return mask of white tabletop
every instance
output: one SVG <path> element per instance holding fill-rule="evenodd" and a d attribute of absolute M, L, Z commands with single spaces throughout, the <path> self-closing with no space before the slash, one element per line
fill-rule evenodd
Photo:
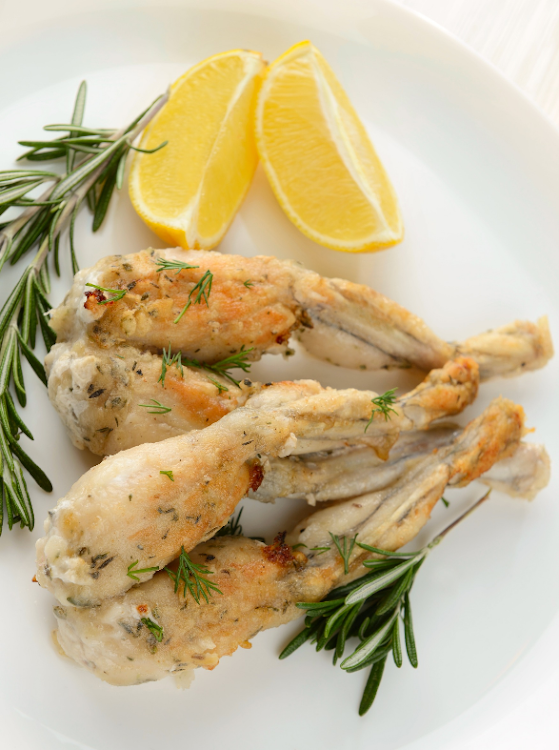
<path fill-rule="evenodd" d="M 548 116 L 555 124 L 559 124 L 559 2 L 555 0 L 397 0 L 400 4 L 426 17 L 454 34 L 493 64 L 531 98 Z"/>

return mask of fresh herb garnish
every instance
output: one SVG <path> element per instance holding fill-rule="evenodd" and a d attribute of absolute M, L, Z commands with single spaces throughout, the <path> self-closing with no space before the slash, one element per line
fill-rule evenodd
<path fill-rule="evenodd" d="M 178 566 L 176 573 L 168 568 L 164 568 L 174 583 L 174 590 L 176 594 L 183 584 L 183 597 L 186 598 L 188 591 L 192 596 L 197 604 L 200 604 L 200 596 L 203 596 L 207 603 L 214 590 L 222 594 L 218 587 L 203 575 L 214 574 L 206 566 L 198 565 L 193 562 L 185 551 L 182 546 Z"/>
<path fill-rule="evenodd" d="M 446 500 L 444 496 L 440 496 L 442 497 L 440 498 L 443 503 L 447 509 L 450 505 L 450 502 L 447 500 Z"/>
<path fill-rule="evenodd" d="M 153 398 L 149 400 L 153 402 L 150 404 L 139 404 L 139 406 L 148 409 L 148 414 L 163 414 L 172 411 L 172 407 L 168 407 L 163 405 L 157 400 Z"/>
<path fill-rule="evenodd" d="M 343 537 L 341 541 L 339 536 L 335 535 L 330 532 L 330 536 L 339 553 L 342 558 L 344 565 L 344 573 L 346 576 L 349 572 L 349 560 L 356 542 L 357 534 L 349 541 L 347 537 Z"/>
<path fill-rule="evenodd" d="M 179 370 L 182 378 L 184 376 L 184 372 L 182 362 L 182 354 L 179 350 L 173 357 L 171 353 L 171 344 L 169 344 L 169 349 L 167 352 L 163 346 L 162 355 L 162 371 L 158 380 L 164 388 L 167 369 L 171 367 L 174 363 Z"/>
<path fill-rule="evenodd" d="M 160 473 L 161 475 L 165 475 L 166 476 L 172 481 L 174 481 L 173 471 L 171 470 L 161 470 Z"/>
<path fill-rule="evenodd" d="M 184 375 L 184 366 L 191 367 L 218 374 L 230 381 L 235 386 L 240 387 L 240 381 L 236 380 L 227 370 L 238 367 L 247 373 L 250 369 L 251 363 L 247 362 L 247 358 L 253 348 L 245 349 L 243 344 L 239 352 L 214 364 L 206 364 L 194 359 L 183 358 L 180 351 L 173 356 L 171 349 L 171 343 L 167 352 L 163 347 L 162 360 L 162 371 L 158 381 L 164 386 L 167 369 L 174 364 L 179 370 L 182 378 Z M 220 389 L 219 383 L 210 378 L 211 382 Z M 223 385 L 220 390 L 224 390 Z"/>
<path fill-rule="evenodd" d="M 252 287 L 253 285 L 254 287 L 254 282 L 253 282 L 249 279 L 247 279 L 247 280 L 243 282 L 243 284 L 247 289 Z"/>
<path fill-rule="evenodd" d="M 228 392 L 229 390 L 226 386 L 220 383 L 208 375 L 207 378 L 218 390 L 218 394 L 220 394 L 223 392 Z"/>
<path fill-rule="evenodd" d="M 86 83 L 81 82 L 70 123 L 45 126 L 45 131 L 57 133 L 53 140 L 24 141 L 29 150 L 18 158 L 30 162 L 63 161 L 63 169 L 45 170 L 31 167 L 0 171 L 0 215 L 12 209 L 14 216 L 0 224 L 0 271 L 7 261 L 13 266 L 36 247 L 36 252 L 5 301 L 0 313 L 0 533 L 3 525 L 5 506 L 8 528 L 18 523 L 23 527 L 34 528 L 34 515 L 23 471 L 27 470 L 41 488 L 48 492 L 52 490 L 52 483 L 19 444 L 20 433 L 34 438 L 16 409 L 10 390 L 11 384 L 19 403 L 23 408 L 28 400 L 20 360 L 25 357 L 38 377 L 47 385 L 44 367 L 34 353 L 39 327 L 48 352 L 57 338 L 48 322 L 50 282 L 49 257 L 55 272 L 60 275 L 60 238 L 63 230 L 68 227 L 72 273 L 79 271 L 74 244 L 74 231 L 76 218 L 82 206 L 88 204 L 93 212 L 93 232 L 101 226 L 115 188 L 122 187 L 125 163 L 133 141 L 168 100 L 168 94 L 160 98 L 123 130 L 89 129 L 82 125 L 86 99 Z M 29 197 L 35 189 L 43 190 L 37 197 Z"/>
<path fill-rule="evenodd" d="M 243 529 L 240 520 L 243 510 L 241 507 L 235 519 L 234 513 L 230 518 L 226 525 L 224 526 L 216 532 L 215 536 L 241 536 L 243 533 Z"/>
<path fill-rule="evenodd" d="M 247 361 L 248 356 L 251 351 L 253 351 L 253 347 L 247 349 L 242 345 L 241 350 L 234 354 L 212 365 L 204 365 L 203 368 L 218 373 L 227 379 L 233 384 L 238 387 L 240 386 L 240 382 L 234 378 L 229 374 L 228 370 L 234 368 L 238 368 L 245 372 L 250 372 L 251 363 Z"/>
<path fill-rule="evenodd" d="M 98 299 L 98 304 L 107 304 L 111 302 L 119 301 L 126 295 L 127 291 L 126 289 L 122 290 L 106 288 L 90 283 L 86 283 L 85 286 L 94 288 L 100 291 L 110 293 L 115 295 L 114 297 L 105 299 L 104 300 Z"/>
<path fill-rule="evenodd" d="M 141 618 L 141 622 L 145 625 L 158 642 L 162 642 L 164 632 L 162 627 L 157 624 L 149 618 Z"/>
<path fill-rule="evenodd" d="M 240 519 L 243 511 L 242 507 L 235 518 L 234 513 L 230 518 L 226 525 L 219 529 L 214 536 L 243 536 L 243 528 L 240 523 Z M 254 536 L 250 536 L 249 539 L 265 542 L 264 537 Z"/>
<path fill-rule="evenodd" d="M 176 270 L 175 276 L 182 270 L 198 269 L 200 266 L 191 265 L 187 263 L 176 260 L 167 260 L 160 257 L 156 261 L 157 267 L 158 265 L 157 272 Z"/>
<path fill-rule="evenodd" d="M 428 555 L 452 529 L 469 515 L 490 496 L 489 490 L 475 505 L 451 524 L 419 552 L 410 553 L 393 552 L 358 542 L 354 536 L 352 543 L 369 552 L 384 556 L 384 559 L 366 559 L 362 564 L 371 571 L 362 577 L 334 589 L 321 602 L 299 602 L 295 606 L 306 611 L 305 627 L 282 651 L 279 658 L 284 659 L 308 641 L 316 644 L 316 650 L 334 650 L 333 664 L 343 657 L 348 639 L 356 636 L 361 642 L 341 663 L 340 667 L 348 673 L 371 667 L 358 712 L 363 716 L 370 708 L 376 696 L 388 656 L 392 652 L 396 667 L 402 666 L 402 650 L 400 634 L 400 620 L 403 624 L 406 650 L 411 665 L 416 669 L 418 662 L 410 600 L 410 592 L 418 571 Z M 341 553 L 344 560 L 344 570 L 347 575 L 346 559 L 350 556 Z"/>
<path fill-rule="evenodd" d="M 141 580 L 137 577 L 137 573 L 138 574 L 153 572 L 160 570 L 157 566 L 143 569 L 136 569 L 135 567 L 140 561 L 136 560 L 128 566 L 127 572 L 127 576 L 137 581 Z"/>
<path fill-rule="evenodd" d="M 372 410 L 370 419 L 366 426 L 364 431 L 366 432 L 368 428 L 374 420 L 374 416 L 376 412 L 381 412 L 384 416 L 387 422 L 390 418 L 390 412 L 397 414 L 397 411 L 391 407 L 395 402 L 395 393 L 398 388 L 394 388 L 387 391 L 381 395 L 376 397 L 371 400 L 374 406 Z"/>
<path fill-rule="evenodd" d="M 179 323 L 184 314 L 189 308 L 191 304 L 200 304 L 203 298 L 206 303 L 209 306 L 208 298 L 210 293 L 213 280 L 213 275 L 210 270 L 206 270 L 206 272 L 189 293 L 188 301 L 178 316 L 174 321 L 175 324 Z M 196 294 L 194 301 L 192 301 L 192 296 Z"/>

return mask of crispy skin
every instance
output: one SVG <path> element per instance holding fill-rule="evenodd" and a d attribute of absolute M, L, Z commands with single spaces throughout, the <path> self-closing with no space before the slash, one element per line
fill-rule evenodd
<path fill-rule="evenodd" d="M 462 409 L 477 390 L 477 365 L 449 363 L 439 372 L 441 384 L 432 376 L 427 387 L 419 387 L 417 397 L 407 396 L 387 421 L 378 411 L 366 433 L 375 392 L 323 388 L 314 381 L 287 382 L 260 389 L 246 403 L 207 428 L 153 444 L 140 445 L 113 456 L 87 472 L 60 502 L 45 523 L 46 536 L 37 543 L 39 566 L 38 580 L 62 601 L 72 600 L 86 605 L 128 589 L 134 581 L 127 575 L 127 567 L 136 559 L 140 568 L 163 567 L 179 553 L 182 544 L 188 551 L 221 528 L 253 483 L 252 467 L 264 457 L 279 457 L 350 445 L 369 445 L 384 458 L 402 431 L 429 423 L 420 405 L 423 393 L 434 418 L 441 416 L 431 393 L 440 392 L 443 403 Z M 448 382 L 447 370 L 463 373 L 463 382 Z M 448 399 L 448 388 L 465 392 L 467 398 Z"/>
<path fill-rule="evenodd" d="M 222 656 L 231 654 L 261 630 L 280 625 L 302 615 L 295 602 L 320 600 L 333 588 L 344 581 L 342 562 L 330 539 L 329 531 L 350 537 L 358 532 L 360 541 L 390 549 L 396 549 L 411 540 L 423 526 L 447 484 L 457 477 L 463 483 L 478 476 L 477 463 L 480 458 L 496 460 L 512 450 L 514 434 L 518 445 L 522 431 L 522 409 L 503 399 L 497 399 L 450 445 L 427 457 L 421 466 L 414 465 L 389 489 L 349 500 L 316 512 L 296 526 L 289 538 L 289 544 L 302 543 L 307 545 L 306 555 L 284 546 L 282 537 L 275 542 L 276 554 L 259 542 L 238 537 L 217 538 L 198 546 L 192 555 L 195 562 L 205 564 L 211 572 L 207 577 L 223 591 L 196 605 L 188 593 L 185 600 L 182 591 L 175 593 L 172 582 L 165 572 L 159 572 L 149 581 L 93 609 L 59 606 L 54 609 L 58 620 L 58 640 L 65 653 L 105 681 L 119 685 L 135 684 L 201 666 L 213 670 Z M 509 430 L 500 454 L 484 427 L 486 418 L 493 424 L 498 412 L 503 423 L 508 420 Z M 361 562 L 369 554 L 355 546 L 350 563 L 349 579 L 363 572 Z M 141 621 L 141 617 L 148 617 L 164 630 L 159 644 Z M 309 549 L 314 546 L 328 546 L 331 550 L 320 555 Z"/>
<path fill-rule="evenodd" d="M 156 442 L 213 424 L 234 409 L 244 404 L 249 396 L 260 388 L 256 384 L 247 386 L 243 381 L 238 388 L 214 372 L 209 377 L 199 369 L 185 367 L 182 374 L 176 366 L 167 369 L 164 385 L 158 382 L 162 371 L 161 357 L 128 345 L 102 349 L 81 338 L 75 342 L 56 344 L 46 357 L 45 364 L 48 377 L 48 390 L 50 399 L 67 429 L 73 444 L 80 449 L 87 448 L 96 455 L 110 455 L 141 444 Z M 167 412 L 158 411 L 140 404 L 154 404 L 155 400 L 172 410 Z"/>
<path fill-rule="evenodd" d="M 251 259 L 212 252 L 174 250 L 146 251 L 126 256 L 109 256 L 99 261 L 93 268 L 79 271 L 68 296 L 52 317 L 52 324 L 61 341 L 72 339 L 84 329 L 93 342 L 104 347 L 126 342 L 131 344 L 160 350 L 170 344 L 173 350 L 181 349 L 184 355 L 211 363 L 216 362 L 245 347 L 255 349 L 254 358 L 264 351 L 284 351 L 292 329 L 298 327 L 301 310 L 292 293 L 293 271 L 295 265 L 262 256 Z M 208 268 L 214 274 L 209 305 L 193 303 L 178 324 L 173 323 L 189 300 L 189 294 Z M 88 282 L 107 288 L 129 290 L 119 303 L 84 305 Z M 177 259 L 199 268 L 157 273 L 157 258 Z M 249 279 L 255 286 L 248 288 L 243 285 Z"/>
<path fill-rule="evenodd" d="M 76 448 L 87 448 L 97 455 L 108 455 L 148 442 L 155 442 L 212 424 L 259 393 L 263 387 L 259 383 L 244 379 L 238 388 L 218 375 L 193 368 L 184 367 L 182 372 L 175 366 L 167 369 L 164 387 L 158 381 L 162 371 L 162 361 L 160 356 L 126 345 L 104 349 L 92 344 L 82 337 L 76 341 L 55 344 L 45 361 L 48 377 L 49 397 L 64 423 Z M 443 368 L 431 372 L 418 387 L 398 400 L 398 404 L 418 430 L 442 417 L 456 415 L 475 400 L 479 384 L 478 366 L 472 358 L 459 357 L 446 363 Z M 170 412 L 156 414 L 141 404 L 149 404 L 156 400 L 171 408 Z"/>
<path fill-rule="evenodd" d="M 542 367 L 554 353 L 547 323 L 543 317 L 538 323 L 518 322 L 468 340 L 462 345 L 450 344 L 439 339 L 421 319 L 368 287 L 339 279 L 327 279 L 294 263 L 264 256 L 247 258 L 211 252 L 202 253 L 175 249 L 145 251 L 127 256 L 107 256 L 91 268 L 79 272 L 67 297 L 54 313 L 51 321 L 60 342 L 74 340 L 84 335 L 103 348 L 125 343 L 157 351 L 169 345 L 187 355 L 212 364 L 244 348 L 253 348 L 250 357 L 256 360 L 265 352 L 278 353 L 286 351 L 290 335 L 296 331 L 307 350 L 318 357 L 346 367 L 372 370 L 415 366 L 426 371 L 443 366 L 447 360 L 461 353 L 471 356 L 482 365 L 482 380 L 503 374 L 507 376 Z M 178 323 L 174 323 L 207 268 L 214 274 L 209 303 L 192 304 Z M 106 304 L 86 287 L 86 282 L 107 288 L 127 290 L 123 300 Z M 157 258 L 175 259 L 200 267 L 193 269 L 157 273 Z"/>

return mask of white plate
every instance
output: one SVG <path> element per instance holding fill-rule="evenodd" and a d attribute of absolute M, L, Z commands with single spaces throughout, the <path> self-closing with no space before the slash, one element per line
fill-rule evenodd
<path fill-rule="evenodd" d="M 519 93 L 465 48 L 424 21 L 385 2 L 322 4 L 321 14 L 312 3 L 239 3 L 221 7 L 118 10 L 115 3 L 104 9 L 63 15 L 21 28 L 1 41 L 0 165 L 6 169 L 16 153 L 15 140 L 39 136 L 39 124 L 67 119 L 78 82 L 86 76 L 90 93 L 85 121 L 98 126 L 122 125 L 190 65 L 213 53 L 235 47 L 259 49 L 270 60 L 301 39 L 311 38 L 332 64 L 369 129 L 400 196 L 407 236 L 399 247 L 374 255 L 347 256 L 318 247 L 300 235 L 282 214 L 260 172 L 221 250 L 251 255 L 257 252 L 297 258 L 320 272 L 369 283 L 423 317 L 442 337 L 456 340 L 515 319 L 550 315 L 552 330 L 559 331 L 557 294 L 559 231 L 559 140 L 555 131 Z M 547 700 L 558 681 L 556 664 L 559 599 L 559 566 L 556 561 L 559 515 L 556 480 L 532 505 L 497 496 L 438 548 L 422 571 L 413 594 L 420 669 L 388 667 L 375 706 L 364 720 L 356 715 L 365 675 L 347 675 L 331 666 L 329 656 L 306 647 L 281 664 L 276 655 L 298 625 L 258 635 L 251 651 L 240 650 L 212 673 L 200 670 L 190 691 L 178 692 L 171 680 L 126 689 L 108 686 L 54 653 L 49 636 L 54 623 L 49 595 L 30 582 L 34 569 L 34 544 L 47 511 L 93 460 L 71 447 L 41 387 L 27 373 L 32 405 L 24 414 L 37 438 L 30 450 L 55 481 L 53 497 L 34 492 L 37 529 L 3 534 L 0 547 L 3 642 L 0 650 L 2 747 L 48 750 L 66 746 L 111 750 L 192 746 L 280 750 L 286 748 L 399 748 L 498 747 L 517 748 L 527 730 L 535 747 L 557 747 L 557 730 L 544 715 L 542 736 L 534 735 L 529 704 L 522 705 L 548 679 Z M 522 403 L 537 435 L 557 457 L 558 363 L 554 360 L 546 369 L 518 379 L 487 384 L 466 419 L 475 414 L 500 392 Z M 93 237 L 82 215 L 77 244 L 82 267 L 107 253 L 132 252 L 157 241 L 137 219 L 124 193 L 112 207 L 104 229 Z M 318 376 L 325 384 L 377 388 L 407 385 L 402 377 L 346 371 L 300 355 L 288 362 L 269 357 L 253 369 L 264 378 Z M 275 507 L 246 504 L 247 530 L 271 533 L 286 527 L 300 506 L 278 503 Z M 422 539 L 429 537 L 480 492 L 476 487 L 452 494 L 452 509 L 438 508 Z M 13 23 L 31 7 L 47 16 L 46 5 L 34 2 L 11 10 Z M 63 279 L 55 284 L 53 300 L 59 301 L 70 283 L 66 259 Z M 7 274 L 1 277 L 3 296 L 8 291 Z M 64 3 L 58 2 L 50 9 L 55 16 Z"/>

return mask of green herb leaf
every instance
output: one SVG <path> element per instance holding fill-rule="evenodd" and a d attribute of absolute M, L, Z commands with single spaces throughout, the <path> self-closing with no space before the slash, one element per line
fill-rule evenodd
<path fill-rule="evenodd" d="M 411 664 L 414 668 L 417 668 L 418 664 L 417 652 L 414 633 L 409 593 L 407 591 L 404 601 L 404 628 L 406 648 L 409 660 Z"/>
<path fill-rule="evenodd" d="M 157 273 L 164 271 L 176 270 L 175 276 L 182 270 L 198 269 L 199 266 L 190 265 L 190 264 L 176 260 L 169 260 L 159 257 L 156 262 L 157 266 Z"/>
<path fill-rule="evenodd" d="M 337 535 L 335 535 L 330 532 L 330 536 L 339 553 L 342 558 L 344 565 L 344 573 L 346 576 L 349 572 L 349 561 L 356 542 L 357 533 L 350 542 L 347 537 L 343 537 L 341 541 Z"/>
<path fill-rule="evenodd" d="M 168 470 L 161 470 L 160 473 L 161 475 L 165 475 L 166 476 L 172 481 L 174 481 L 173 472 L 174 471 Z"/>
<path fill-rule="evenodd" d="M 141 621 L 155 638 L 160 643 L 163 639 L 164 632 L 162 627 L 149 618 L 141 618 Z"/>
<path fill-rule="evenodd" d="M 126 294 L 128 290 L 124 289 L 123 290 L 106 288 L 90 283 L 86 283 L 85 286 L 94 288 L 100 291 L 109 293 L 114 295 L 113 297 L 102 300 L 98 300 L 98 304 L 103 305 L 121 300 Z"/>
<path fill-rule="evenodd" d="M 178 316 L 174 321 L 175 325 L 179 323 L 184 314 L 189 308 L 191 304 L 200 304 L 203 299 L 208 307 L 209 305 L 208 300 L 211 290 L 213 279 L 213 274 L 208 269 L 189 293 L 188 301 Z M 194 301 L 192 301 L 192 296 L 195 295 Z"/>
<path fill-rule="evenodd" d="M 416 565 L 419 559 L 418 557 L 413 557 L 392 568 L 373 577 L 372 579 L 353 590 L 346 599 L 346 604 L 352 604 L 365 599 L 380 591 L 400 578 L 411 568 Z M 423 551 L 421 554 L 426 555 L 428 551 Z"/>
<path fill-rule="evenodd" d="M 174 583 L 174 590 L 176 594 L 183 584 L 183 596 L 186 600 L 187 592 L 189 592 L 197 604 L 200 605 L 200 597 L 203 596 L 206 602 L 209 603 L 209 598 L 214 592 L 222 593 L 217 586 L 204 576 L 214 574 L 206 566 L 198 565 L 193 562 L 185 551 L 182 546 L 178 566 L 176 573 L 168 568 L 164 568 Z"/>
<path fill-rule="evenodd" d="M 243 507 L 239 511 L 237 516 L 232 515 L 226 525 L 219 529 L 214 536 L 216 537 L 221 536 L 241 536 L 243 533 L 243 529 L 240 523 L 240 519 L 243 511 Z"/>
<path fill-rule="evenodd" d="M 375 699 L 382 679 L 387 657 L 385 656 L 383 660 L 379 661 L 372 666 L 365 688 L 359 708 L 359 715 L 364 716 L 371 707 Z"/>
<path fill-rule="evenodd" d="M 139 404 L 139 406 L 148 409 L 148 414 L 164 414 L 172 411 L 172 407 L 165 406 L 155 399 L 150 399 L 151 404 Z"/>
<path fill-rule="evenodd" d="M 390 413 L 398 414 L 392 407 L 395 402 L 395 393 L 398 388 L 394 388 L 387 391 L 381 395 L 372 399 L 374 407 L 372 410 L 370 419 L 364 430 L 366 432 L 371 423 L 373 422 L 375 413 L 379 412 L 384 415 L 385 421 L 387 421 L 391 418 Z"/>
<path fill-rule="evenodd" d="M 402 665 L 403 661 L 402 654 L 402 650 L 400 636 L 400 619 L 401 618 L 397 617 L 394 622 L 392 634 L 392 648 L 393 658 L 396 665 L 399 669 Z"/>
<path fill-rule="evenodd" d="M 141 569 L 137 569 L 135 566 L 140 562 L 136 560 L 128 566 L 127 572 L 127 576 L 128 576 L 138 582 L 140 580 L 137 576 L 137 574 L 140 574 L 154 572 L 159 570 L 158 566 Z"/>

